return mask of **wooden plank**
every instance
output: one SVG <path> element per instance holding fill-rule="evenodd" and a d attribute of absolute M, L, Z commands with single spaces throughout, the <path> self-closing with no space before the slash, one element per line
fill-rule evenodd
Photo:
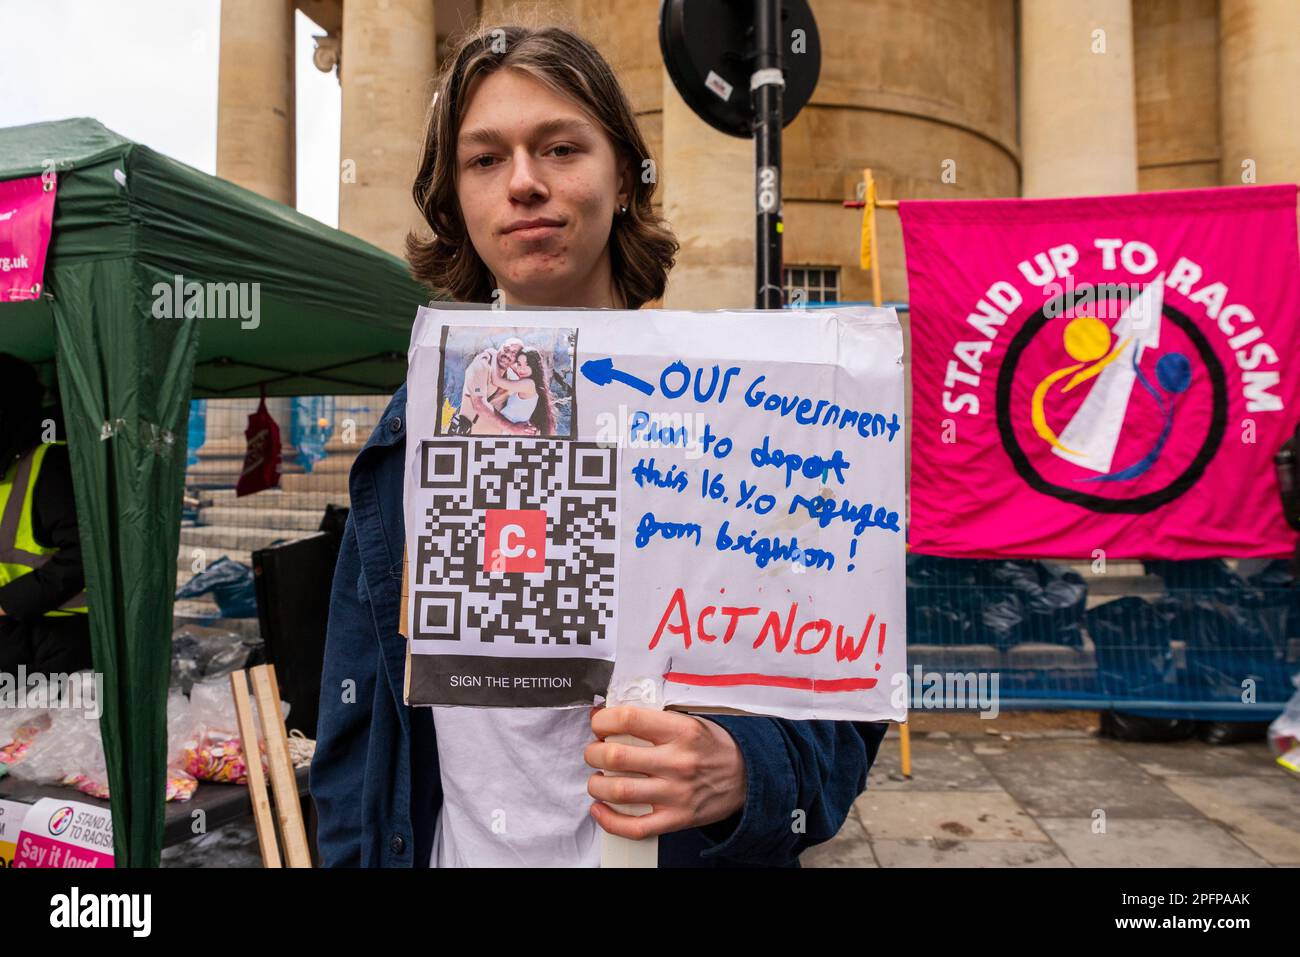
<path fill-rule="evenodd" d="M 263 864 L 266 868 L 280 868 L 282 864 L 276 840 L 276 833 L 258 747 L 258 735 L 250 702 L 246 673 L 243 669 L 233 672 L 230 676 L 231 688 L 236 710 L 242 748 L 248 770 L 248 786 Z"/>
<path fill-rule="evenodd" d="M 272 666 L 260 665 L 250 670 L 266 747 L 273 794 L 288 866 L 294 868 L 308 868 L 312 866 L 302 815 L 300 800 L 287 744 L 287 738 Z"/>
<path fill-rule="evenodd" d="M 906 722 L 902 722 L 898 725 L 900 733 L 900 750 L 901 772 L 906 779 L 911 780 L 912 774 L 910 740 L 910 725 Z"/>
<path fill-rule="evenodd" d="M 879 244 L 875 209 L 881 205 L 877 196 L 876 185 L 873 174 L 867 169 L 866 174 L 868 178 L 867 199 L 870 215 L 870 243 L 873 257 L 872 264 L 872 290 L 873 304 L 878 307 L 882 305 L 882 282 L 881 278 L 882 262 Z"/>

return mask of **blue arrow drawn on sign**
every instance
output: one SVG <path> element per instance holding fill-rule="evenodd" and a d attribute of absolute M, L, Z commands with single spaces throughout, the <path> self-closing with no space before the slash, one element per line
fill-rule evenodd
<path fill-rule="evenodd" d="M 648 396 L 654 394 L 654 385 L 630 374 L 615 369 L 611 358 L 607 358 L 589 360 L 583 363 L 580 368 L 582 375 L 597 385 L 604 386 L 613 381 L 619 381 L 639 391 Z"/>

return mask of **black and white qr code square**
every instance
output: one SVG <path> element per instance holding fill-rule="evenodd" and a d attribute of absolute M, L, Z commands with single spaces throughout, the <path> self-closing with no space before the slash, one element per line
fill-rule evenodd
<path fill-rule="evenodd" d="M 617 449 L 593 443 L 515 438 L 501 439 L 426 441 L 421 448 L 420 485 L 429 502 L 417 543 L 412 638 L 452 641 L 595 646 L 613 637 L 618 539 L 617 498 Z"/>

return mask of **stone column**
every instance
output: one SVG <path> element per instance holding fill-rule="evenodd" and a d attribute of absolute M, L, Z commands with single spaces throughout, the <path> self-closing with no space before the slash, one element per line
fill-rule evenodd
<path fill-rule="evenodd" d="M 1219 33 L 1221 120 L 1222 144 L 1220 174 L 1222 184 L 1297 182 L 1300 178 L 1300 4 L 1292 0 L 1221 0 Z"/>
<path fill-rule="evenodd" d="M 717 132 L 693 113 L 663 71 L 663 160 L 660 180 L 664 214 L 680 245 L 676 267 L 670 272 L 663 307 L 702 310 L 725 308 L 753 308 L 755 299 L 754 148 L 752 140 L 737 138 Z"/>
<path fill-rule="evenodd" d="M 217 148 L 217 175 L 286 205 L 295 206 L 294 0 L 221 0 Z"/>
<path fill-rule="evenodd" d="M 434 0 L 345 0 L 343 7 L 341 74 L 341 163 L 339 228 L 401 257 L 408 229 L 428 229 L 412 201 L 411 190 L 418 164 L 425 118 L 432 95 L 436 61 Z"/>
<path fill-rule="evenodd" d="M 1136 118 L 1131 0 L 1034 0 L 1020 3 L 1021 31 L 1021 139 L 1023 158 L 1023 196 L 1030 197 L 1131 193 L 1137 190 Z"/>
<path fill-rule="evenodd" d="M 1133 4 L 1138 150 L 1138 184 L 1140 191 L 1212 187 L 1218 185 L 1221 165 L 1220 140 L 1218 46 L 1218 0 L 1142 0 Z"/>

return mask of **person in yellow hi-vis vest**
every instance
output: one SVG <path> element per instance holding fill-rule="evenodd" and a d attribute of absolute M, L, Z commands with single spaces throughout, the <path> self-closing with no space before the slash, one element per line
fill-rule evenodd
<path fill-rule="evenodd" d="M 69 457 L 58 410 L 42 408 L 44 388 L 33 366 L 7 353 L 0 353 L 0 656 L 0 672 L 15 673 L 20 664 L 30 673 L 65 674 L 92 667 L 83 564 Z"/>

